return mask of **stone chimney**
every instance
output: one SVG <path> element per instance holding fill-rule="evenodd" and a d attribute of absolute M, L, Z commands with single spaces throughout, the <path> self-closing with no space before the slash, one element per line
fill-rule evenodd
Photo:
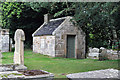
<path fill-rule="evenodd" d="M 45 14 L 44 17 L 44 22 L 48 23 L 49 21 L 52 17 L 50 14 Z"/>

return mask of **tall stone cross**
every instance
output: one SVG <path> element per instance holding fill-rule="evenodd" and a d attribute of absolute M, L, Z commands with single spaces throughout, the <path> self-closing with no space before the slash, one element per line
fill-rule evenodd
<path fill-rule="evenodd" d="M 21 29 L 17 29 L 15 33 L 14 39 L 15 41 L 15 46 L 14 59 L 14 64 L 17 64 L 24 65 L 24 47 L 25 35 L 23 30 Z"/>

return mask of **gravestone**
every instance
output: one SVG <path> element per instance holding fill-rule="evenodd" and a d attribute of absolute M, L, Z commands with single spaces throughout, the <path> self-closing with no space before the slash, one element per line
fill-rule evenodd
<path fill-rule="evenodd" d="M 104 47 L 100 47 L 99 53 L 100 52 L 101 53 L 103 49 L 106 49 Z"/>
<path fill-rule="evenodd" d="M 107 52 L 107 49 L 102 49 L 101 53 L 104 54 L 108 53 Z"/>
<path fill-rule="evenodd" d="M 89 58 L 96 59 L 98 59 L 99 55 L 99 49 L 97 48 L 91 48 L 90 46 L 89 51 L 89 55 L 88 53 Z"/>
<path fill-rule="evenodd" d="M 17 29 L 15 33 L 14 39 L 15 41 L 15 46 L 14 59 L 14 64 L 6 65 L 0 65 L 0 73 L 2 71 L 3 73 L 3 71 L 7 73 L 6 71 L 10 71 L 21 70 L 27 70 L 27 68 L 28 67 L 24 66 L 24 47 L 25 35 L 23 30 L 21 29 Z M 11 78 L 11 80 L 12 80 L 12 79 Z"/>
<path fill-rule="evenodd" d="M 99 53 L 99 49 L 98 48 L 94 48 L 93 47 L 92 52 L 97 53 Z"/>
<path fill-rule="evenodd" d="M 99 55 L 99 59 L 100 61 L 104 60 L 108 60 L 108 58 L 107 49 L 101 49 L 101 53 Z"/>
<path fill-rule="evenodd" d="M 15 46 L 14 59 L 14 64 L 17 64 L 24 65 L 24 47 L 25 35 L 23 30 L 21 29 L 17 29 L 15 33 L 14 39 L 15 41 Z"/>
<path fill-rule="evenodd" d="M 100 49 L 106 49 L 104 47 L 100 47 Z"/>

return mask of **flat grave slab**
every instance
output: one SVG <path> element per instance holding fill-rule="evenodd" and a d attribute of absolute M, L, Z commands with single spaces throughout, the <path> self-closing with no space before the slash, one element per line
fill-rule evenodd
<path fill-rule="evenodd" d="M 53 74 L 46 71 L 40 70 L 21 70 L 19 71 L 8 71 L 0 72 L 0 80 L 52 80 L 54 76 Z M 38 73 L 40 74 L 37 74 Z"/>
<path fill-rule="evenodd" d="M 110 78 L 114 79 L 112 78 L 116 79 L 120 79 L 120 71 L 115 69 L 107 69 L 103 70 L 98 70 L 94 71 L 84 72 L 78 73 L 68 74 L 67 77 L 68 78 L 72 80 L 79 78 L 77 79 L 81 80 L 85 79 L 83 80 L 87 79 L 91 79 L 89 78 L 94 79 L 92 78 L 96 79 L 95 78 L 99 80 L 100 79 L 105 79 L 109 78 L 110 80 Z"/>

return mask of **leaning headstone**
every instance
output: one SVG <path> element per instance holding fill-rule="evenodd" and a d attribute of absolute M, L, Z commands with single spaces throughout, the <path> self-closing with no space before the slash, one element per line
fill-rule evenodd
<path fill-rule="evenodd" d="M 110 59 L 107 57 L 109 57 L 107 53 L 107 49 L 101 49 L 101 53 L 99 55 L 99 60 L 101 61 Z"/>
<path fill-rule="evenodd" d="M 101 53 L 106 54 L 107 53 L 107 49 L 102 49 Z"/>
<path fill-rule="evenodd" d="M 101 53 L 103 49 L 106 49 L 104 47 L 100 47 L 99 53 Z"/>
<path fill-rule="evenodd" d="M 24 47 L 25 35 L 23 30 L 21 29 L 17 29 L 15 33 L 14 39 L 15 41 L 15 46 L 14 59 L 14 64 L 17 64 L 24 65 Z"/>

